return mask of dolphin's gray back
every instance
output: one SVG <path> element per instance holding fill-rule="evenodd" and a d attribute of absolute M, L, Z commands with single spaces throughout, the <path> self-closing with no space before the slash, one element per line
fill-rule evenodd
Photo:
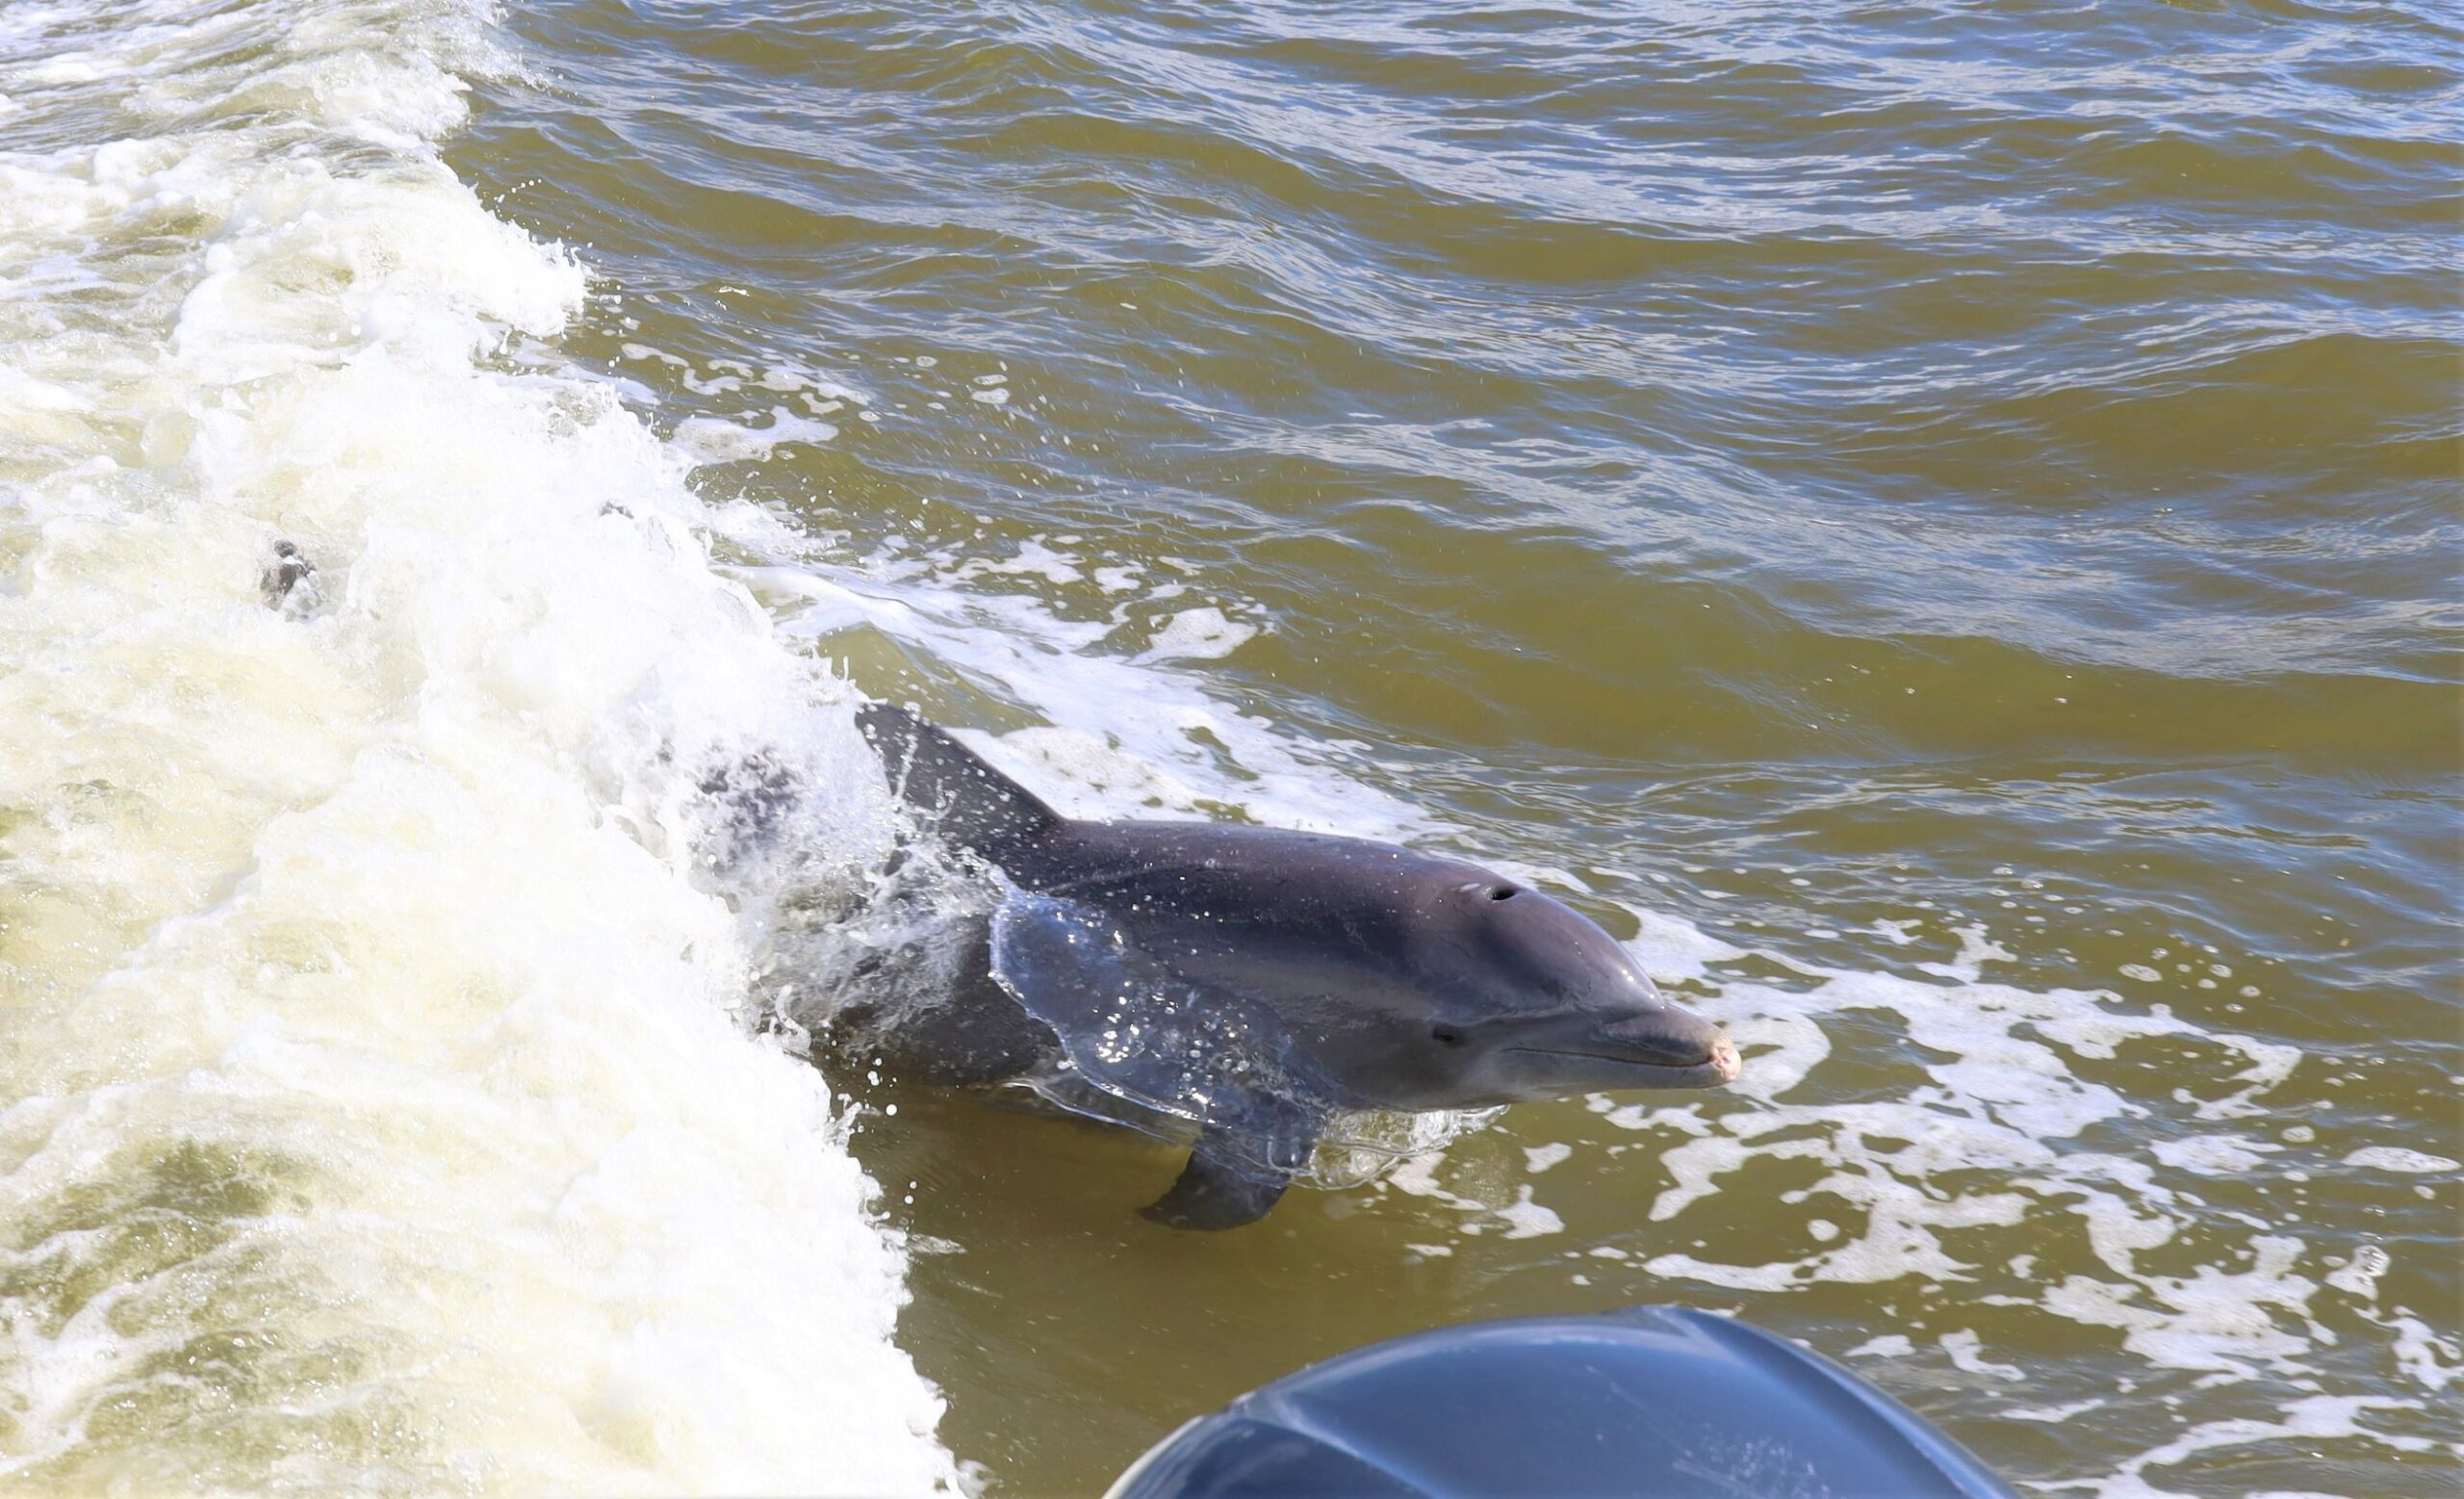
<path fill-rule="evenodd" d="M 938 837 L 978 852 L 1022 889 L 1064 895 L 1108 909 L 1138 929 L 1187 928 L 1197 939 L 1211 925 L 1247 940 L 1261 932 L 1337 955 L 1387 951 L 1433 888 L 1493 879 L 1476 866 L 1356 839 L 1215 822 L 1084 821 L 1065 818 L 989 765 L 945 732 L 894 704 L 869 704 L 858 711 L 860 726 L 881 755 L 900 796 L 926 815 Z"/>
<path fill-rule="evenodd" d="M 1435 884 L 1484 878 L 1474 866 L 1378 843 L 1278 829 L 1201 822 L 1068 822 L 1014 853 L 1005 870 L 1023 887 L 1108 909 L 1130 930 L 1193 956 L 1218 944 L 1280 959 L 1306 953 L 1324 963 L 1369 965 L 1390 962 L 1415 922 L 1421 892 Z"/>

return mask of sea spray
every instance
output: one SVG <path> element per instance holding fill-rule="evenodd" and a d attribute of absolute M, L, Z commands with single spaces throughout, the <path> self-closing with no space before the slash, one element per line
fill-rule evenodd
<path fill-rule="evenodd" d="M 448 9 L 272 6 L 192 17 L 183 8 L 13 8 L 0 83 L 13 150 L 0 171 L 0 1473 L 30 1486 L 924 1491 L 950 1479 L 934 1395 L 891 1340 L 904 1272 L 816 1073 L 751 1037 L 743 1019 L 748 923 L 708 878 L 705 767 L 757 742 L 819 785 L 797 838 L 852 869 L 887 826 L 852 733 L 811 704 L 826 689 L 740 587 L 711 573 L 681 468 L 603 388 L 508 356 L 554 334 L 583 302 L 582 268 L 492 218 L 433 156 L 462 109 L 457 69 L 487 65 L 471 16 Z M 321 606 L 269 609 L 259 578 L 283 539 L 317 564 Z"/>

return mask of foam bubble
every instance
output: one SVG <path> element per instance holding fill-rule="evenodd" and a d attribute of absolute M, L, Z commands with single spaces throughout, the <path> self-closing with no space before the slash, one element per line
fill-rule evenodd
<path fill-rule="evenodd" d="M 2266 1156 L 2281 1148 L 2239 1135 L 2213 1135 L 2156 1142 L 2150 1152 L 2167 1165 L 2205 1176 L 2226 1176 L 2246 1174 L 2264 1164 Z"/>
<path fill-rule="evenodd" d="M 2200 1423 L 2166 1443 L 2128 1460 L 2113 1477 L 2103 1481 L 2051 1486 L 2056 1487 L 2088 1489 L 2106 1499 L 2169 1499 L 2174 1491 L 2153 1486 L 2145 1476 L 2148 1469 L 2174 1465 L 2202 1452 L 2289 1438 L 2322 1441 L 2364 1434 L 2358 1417 L 2367 1411 L 2400 1408 L 2403 1402 L 2378 1397 L 2315 1395 L 2287 1402 L 2278 1419 L 2239 1418 Z M 2427 1439 L 2382 1433 L 2368 1434 L 2400 1451 L 2425 1451 L 2433 1446 Z"/>
<path fill-rule="evenodd" d="M 777 448 L 785 444 L 822 444 L 836 438 L 839 429 L 828 422 L 797 415 L 782 407 L 773 407 L 766 425 L 757 427 L 717 418 L 694 417 L 679 423 L 670 440 L 689 468 L 722 463 L 768 461 Z"/>
<path fill-rule="evenodd" d="M 2457 1171 L 2464 1166 L 2455 1159 L 2401 1147 L 2373 1146 L 2358 1148 L 2344 1157 L 2344 1165 L 2405 1174 L 2429 1174 Z"/>
<path fill-rule="evenodd" d="M 1533 1175 L 1538 1175 L 1570 1158 L 1574 1148 L 1561 1142 L 1525 1148 L 1526 1169 Z"/>
<path fill-rule="evenodd" d="M 1173 613 L 1156 633 L 1142 659 L 1152 660 L 1169 658 L 1212 659 L 1228 656 L 1259 633 L 1256 626 L 1232 621 L 1219 607 L 1203 607 Z"/>

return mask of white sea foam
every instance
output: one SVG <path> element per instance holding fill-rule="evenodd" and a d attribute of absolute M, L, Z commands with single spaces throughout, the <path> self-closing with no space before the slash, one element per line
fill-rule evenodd
<path fill-rule="evenodd" d="M 883 558 L 856 572 L 785 563 L 736 572 L 770 601 L 783 632 L 813 638 L 825 656 L 844 634 L 873 630 L 931 656 L 975 684 L 1083 737 L 1076 767 L 1054 758 L 1055 737 L 1033 729 L 1004 736 L 962 735 L 1000 768 L 1020 776 L 1068 814 L 1132 816 L 1195 812 L 1195 799 L 1241 807 L 1261 821 L 1310 830 L 1391 838 L 1440 833 L 1422 811 L 1348 776 L 1283 730 L 1216 701 L 1196 676 L 1102 650 L 1114 623 L 1066 621 L 1036 598 L 984 588 L 987 571 Z M 752 550 L 776 553 L 791 538 L 732 532 Z"/>
<path fill-rule="evenodd" d="M 1229 619 L 1219 608 L 1205 607 L 1181 611 L 1169 617 L 1159 631 L 1142 659 L 1212 659 L 1227 656 L 1257 634 L 1257 627 Z"/>
<path fill-rule="evenodd" d="M 739 587 L 710 572 L 680 463 L 599 384 L 493 373 L 485 358 L 510 333 L 552 336 L 580 301 L 582 270 L 487 215 L 431 149 L 461 111 L 457 67 L 483 63 L 470 15 L 410 4 L 126 10 L 102 33 L 72 8 L 13 7 L 2 17 L 13 137 L 64 142 L 0 158 L 0 1383 L 13 1393 L 0 1472 L 32 1486 L 923 1491 L 953 1480 L 933 1393 L 891 1339 L 904 1270 L 816 1073 L 747 1035 L 743 921 L 695 879 L 695 772 L 734 743 L 774 744 L 824 787 L 809 835 L 852 863 L 869 858 L 887 815 L 845 722 L 801 710 L 820 685 Z M 279 536 L 319 563 L 325 605 L 297 618 L 264 607 L 257 579 Z M 100 105 L 126 139 L 82 141 L 56 123 Z"/>
<path fill-rule="evenodd" d="M 2111 1479 L 2044 1485 L 2050 1490 L 2083 1489 L 2094 1491 L 2102 1499 L 2171 1499 L 2179 1491 L 2155 1486 L 2146 1476 L 2148 1469 L 2173 1465 L 2206 1451 L 2297 1438 L 2315 1442 L 2349 1436 L 2365 1431 L 2358 1418 L 2369 1411 L 2400 1408 L 2403 1402 L 2378 1397 L 2317 1395 L 2289 1402 L 2275 1420 L 2238 1418 L 2200 1423 L 2172 1440 L 2131 1459 Z M 2432 1448 L 2426 1438 L 2375 1433 L 2375 1438 L 2402 1452 L 2419 1452 Z"/>
<path fill-rule="evenodd" d="M 757 426 L 707 417 L 691 417 L 677 425 L 670 441 L 688 466 L 765 461 L 783 444 L 824 444 L 837 437 L 837 428 L 828 422 L 796 415 L 782 407 L 772 407 L 766 424 Z"/>
<path fill-rule="evenodd" d="M 2452 1158 L 2417 1150 L 2402 1147 L 2374 1146 L 2356 1149 L 2345 1157 L 2345 1165 L 2401 1174 L 2438 1174 L 2464 1169 L 2464 1164 Z"/>
<path fill-rule="evenodd" d="M 2244 1175 L 2264 1165 L 2266 1155 L 2276 1152 L 2280 1147 L 2240 1135 L 2204 1135 L 2158 1142 L 2151 1147 L 2151 1154 L 2167 1165 L 2200 1175 L 2225 1176 Z"/>

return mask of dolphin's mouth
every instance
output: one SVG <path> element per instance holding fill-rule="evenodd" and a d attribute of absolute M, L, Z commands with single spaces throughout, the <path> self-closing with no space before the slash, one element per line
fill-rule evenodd
<path fill-rule="evenodd" d="M 1695 1062 L 1666 1061 L 1606 1051 L 1564 1047 L 1514 1047 L 1503 1049 L 1542 1055 L 1571 1057 L 1593 1063 L 1634 1069 L 1653 1075 L 1648 1086 L 1716 1086 L 1734 1080 L 1742 1066 L 1733 1043 L 1724 1034 L 1711 1041 L 1703 1059 Z"/>

